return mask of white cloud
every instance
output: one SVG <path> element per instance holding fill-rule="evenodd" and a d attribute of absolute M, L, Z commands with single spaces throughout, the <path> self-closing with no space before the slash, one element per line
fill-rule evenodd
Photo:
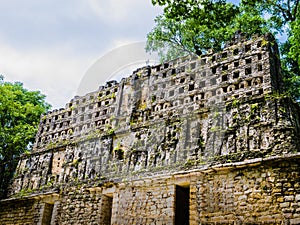
<path fill-rule="evenodd" d="M 99 85 L 104 85 L 108 81 L 113 79 L 120 80 L 121 78 L 132 74 L 132 72 L 138 68 L 148 65 L 159 62 L 158 55 L 154 54 L 150 55 L 145 52 L 145 42 L 142 41 L 138 42 L 130 42 L 126 39 L 117 39 L 115 43 L 124 44 L 112 49 L 102 56 L 90 66 L 79 85 L 77 94 L 82 95 L 86 93 L 97 89 Z"/>
<path fill-rule="evenodd" d="M 141 20 L 145 19 L 143 17 L 151 15 L 156 13 L 159 11 L 158 8 L 156 12 L 153 9 L 149 10 L 152 6 L 150 0 L 148 0 L 145 4 L 145 0 L 92 0 L 88 0 L 90 6 L 93 11 L 103 20 L 111 22 L 123 22 L 131 20 L 134 18 L 137 18 L 137 14 L 139 16 L 144 16 L 139 18 Z"/>
<path fill-rule="evenodd" d="M 76 93 L 82 78 L 91 66 L 104 54 L 120 46 L 145 39 L 147 34 L 153 26 L 153 19 L 162 9 L 152 7 L 150 0 L 70 0 L 63 1 L 55 0 L 36 1 L 32 0 L 25 1 L 20 0 L 0 1 L 0 7 L 3 11 L 0 15 L 0 74 L 3 74 L 8 81 L 22 81 L 25 87 L 31 90 L 39 90 L 47 96 L 47 100 L 56 108 L 64 106 Z M 99 73 L 104 69 L 102 67 Z"/>
<path fill-rule="evenodd" d="M 2 56 L 0 62 L 0 73 L 9 78 L 8 81 L 17 81 L 24 82 L 25 87 L 31 90 L 41 90 L 47 97 L 47 101 L 53 104 L 53 108 L 64 107 L 67 102 L 72 98 L 75 93 L 81 79 L 84 74 L 91 59 L 86 57 L 81 57 L 77 55 L 72 55 L 68 49 L 59 46 L 49 49 L 46 48 L 42 49 L 33 49 L 31 52 L 23 51 L 14 48 L 0 41 L 0 51 Z"/>

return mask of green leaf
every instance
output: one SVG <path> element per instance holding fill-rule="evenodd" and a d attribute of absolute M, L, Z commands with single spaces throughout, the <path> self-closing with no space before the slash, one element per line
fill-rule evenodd
<path fill-rule="evenodd" d="M 6 187 L 13 175 L 17 162 L 18 156 L 26 151 L 31 150 L 27 148 L 31 146 L 34 141 L 41 114 L 46 112 L 50 108 L 49 104 L 45 102 L 45 96 L 37 91 L 29 91 L 23 87 L 23 84 L 19 82 L 13 83 L 5 82 L 3 76 L 1 76 L 0 81 L 0 159 L 0 198 L 6 195 Z"/>

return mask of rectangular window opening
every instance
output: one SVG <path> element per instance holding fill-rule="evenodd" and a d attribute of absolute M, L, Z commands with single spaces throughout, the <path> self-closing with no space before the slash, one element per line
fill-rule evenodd
<path fill-rule="evenodd" d="M 227 75 L 223 75 L 222 78 L 222 82 L 224 82 L 228 80 L 228 79 Z"/>
<path fill-rule="evenodd" d="M 189 84 L 189 91 L 195 90 L 194 89 L 194 84 Z"/>
<path fill-rule="evenodd" d="M 260 53 L 257 54 L 257 59 L 260 60 L 262 59 L 262 54 Z"/>
<path fill-rule="evenodd" d="M 223 65 L 222 70 L 224 71 L 228 70 L 228 65 Z"/>
<path fill-rule="evenodd" d="M 212 73 L 215 74 L 216 74 L 217 68 L 215 67 L 212 68 Z"/>
<path fill-rule="evenodd" d="M 245 75 L 248 75 L 252 73 L 251 68 L 251 67 L 247 68 L 245 70 Z"/>
<path fill-rule="evenodd" d="M 175 225 L 189 225 L 189 208 L 190 192 L 190 188 L 189 186 L 185 187 L 179 186 L 176 185 L 175 204 Z"/>
<path fill-rule="evenodd" d="M 251 44 L 249 44 L 245 46 L 245 52 L 249 52 L 251 49 Z"/>
<path fill-rule="evenodd" d="M 238 55 L 239 51 L 239 49 L 234 49 L 233 53 L 234 55 Z"/>
<path fill-rule="evenodd" d="M 235 71 L 233 74 L 233 79 L 235 79 L 239 78 L 239 71 Z"/>
<path fill-rule="evenodd" d="M 257 47 L 260 48 L 262 44 L 262 41 L 260 41 L 257 43 Z"/>

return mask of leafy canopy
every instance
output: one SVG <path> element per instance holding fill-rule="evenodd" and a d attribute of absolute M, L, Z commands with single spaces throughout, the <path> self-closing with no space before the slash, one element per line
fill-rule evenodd
<path fill-rule="evenodd" d="M 0 154 L 0 197 L 4 197 L 7 191 L 6 187 L 11 179 L 19 156 L 26 151 L 31 149 L 37 130 L 41 114 L 46 112 L 50 108 L 49 104 L 45 102 L 45 96 L 38 91 L 27 91 L 20 82 L 13 83 L 5 82 L 3 76 L 0 76 Z"/>
<path fill-rule="evenodd" d="M 224 45 L 232 36 L 238 30 L 248 34 L 249 36 L 255 33 L 262 33 L 268 30 L 264 20 L 258 11 L 247 5 L 242 5 L 239 7 L 229 2 L 222 0 L 198 0 L 194 1 L 188 0 L 181 1 L 153 0 L 153 4 L 159 4 L 165 6 L 163 15 L 159 16 L 155 19 L 156 25 L 148 35 L 147 47 L 145 48 L 149 51 L 158 51 L 162 59 L 171 59 L 189 53 L 200 55 L 211 49 L 217 51 L 221 50 Z"/>

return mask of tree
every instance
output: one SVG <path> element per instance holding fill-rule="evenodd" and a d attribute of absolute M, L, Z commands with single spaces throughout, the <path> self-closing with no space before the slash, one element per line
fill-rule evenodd
<path fill-rule="evenodd" d="M 239 12 L 238 8 L 234 5 L 221 0 L 216 2 L 213 2 L 209 0 L 200 1 L 192 1 L 186 0 L 184 1 L 175 1 L 171 4 L 167 4 L 164 14 L 155 18 L 156 25 L 152 31 L 148 34 L 147 51 L 158 51 L 163 60 L 169 59 L 188 54 L 186 53 L 200 55 L 209 49 L 220 50 L 225 40 L 227 40 L 233 35 L 234 31 L 232 22 L 233 20 Z M 163 1 L 164 4 L 167 1 Z"/>
<path fill-rule="evenodd" d="M 38 91 L 27 91 L 20 82 L 13 83 L 5 82 L 3 76 L 0 76 L 0 124 L 1 122 L 0 131 L 0 198 L 6 197 L 8 184 L 10 183 L 18 161 L 18 157 L 23 153 L 30 150 L 34 141 L 41 114 L 46 112 L 50 108 L 49 104 L 45 102 L 45 96 Z"/>
<path fill-rule="evenodd" d="M 275 35 L 282 34 L 286 35 L 287 39 L 280 43 L 281 59 L 282 72 L 283 72 L 286 89 L 286 93 L 293 97 L 299 101 L 300 99 L 300 61 L 299 59 L 300 53 L 299 20 L 300 19 L 299 4 L 300 0 L 243 0 L 242 3 L 246 5 L 251 6 L 261 13 L 260 14 L 265 16 L 267 22 L 271 32 Z"/>
<path fill-rule="evenodd" d="M 281 41 L 280 45 L 281 57 L 281 62 L 288 94 L 289 93 L 297 99 L 300 99 L 300 69 L 299 65 L 300 61 L 300 43 L 299 0 L 243 0 L 236 6 L 229 1 L 223 0 L 152 0 L 153 5 L 159 5 L 164 7 L 164 14 L 156 18 L 156 24 L 152 31 L 148 34 L 146 50 L 159 52 L 163 60 L 176 58 L 187 53 L 199 55 L 206 52 L 210 49 L 217 51 L 221 50 L 225 44 L 232 36 L 238 30 L 249 36 L 271 32 L 276 38 L 283 34 L 287 37 L 285 41 Z"/>
<path fill-rule="evenodd" d="M 289 88 L 288 90 L 292 96 L 299 100 L 300 98 L 300 65 L 300 18 L 299 11 L 294 21 L 290 22 L 291 26 L 290 32 L 289 35 L 289 39 L 286 43 L 282 45 L 283 52 L 288 52 L 283 59 L 284 61 L 283 63 L 285 75 L 285 80 Z"/>
<path fill-rule="evenodd" d="M 289 53 L 290 54 L 289 56 L 296 61 L 300 65 L 300 29 L 300 18 L 297 19 L 291 23 L 291 32 L 289 40 L 291 44 L 291 47 Z"/>

